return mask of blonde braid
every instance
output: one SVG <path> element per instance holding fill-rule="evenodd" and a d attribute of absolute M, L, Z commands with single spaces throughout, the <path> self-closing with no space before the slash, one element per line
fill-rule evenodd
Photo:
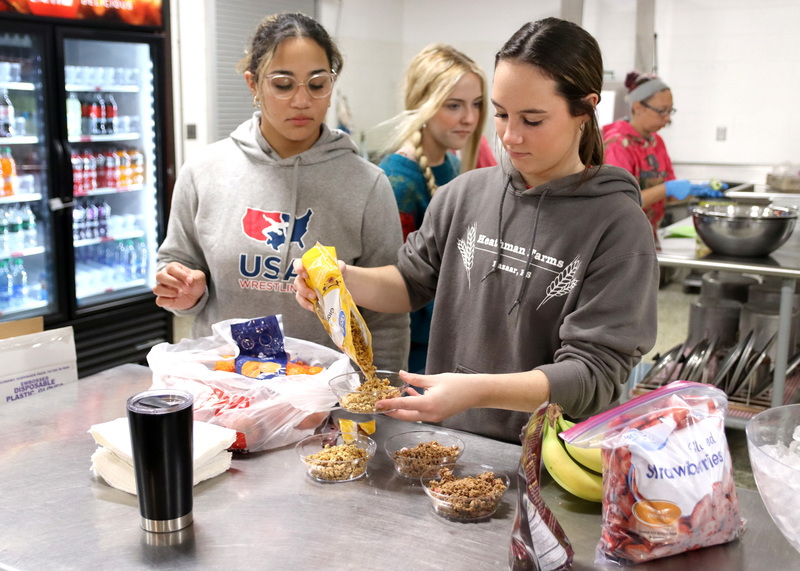
<path fill-rule="evenodd" d="M 424 177 L 431 196 L 433 196 L 438 187 L 435 180 L 427 158 L 424 154 L 421 142 L 422 142 L 422 134 L 420 129 L 411 136 L 411 143 L 414 148 L 415 157 Z"/>

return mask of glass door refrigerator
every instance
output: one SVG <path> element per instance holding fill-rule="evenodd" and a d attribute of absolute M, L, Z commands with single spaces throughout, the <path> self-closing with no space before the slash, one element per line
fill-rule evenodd
<path fill-rule="evenodd" d="M 170 185 L 166 175 L 173 171 L 170 132 L 168 46 L 166 15 L 159 2 L 130 0 L 100 12 L 75 0 L 75 12 L 42 12 L 42 2 L 15 3 L 16 12 L 0 3 L 0 169 L 4 175 L 0 205 L 0 321 L 42 315 L 47 329 L 72 325 L 75 336 L 79 377 L 122 363 L 143 361 L 151 346 L 171 339 L 172 316 L 155 305 L 154 297 L 156 248 L 163 238 Z"/>

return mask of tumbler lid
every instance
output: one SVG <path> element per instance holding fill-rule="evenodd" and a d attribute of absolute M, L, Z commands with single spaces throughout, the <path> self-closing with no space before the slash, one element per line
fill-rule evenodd
<path fill-rule="evenodd" d="M 193 405 L 193 396 L 190 392 L 174 389 L 158 389 L 141 392 L 129 398 L 127 402 L 127 410 L 135 413 L 156 415 L 179 411 L 184 409 Z"/>

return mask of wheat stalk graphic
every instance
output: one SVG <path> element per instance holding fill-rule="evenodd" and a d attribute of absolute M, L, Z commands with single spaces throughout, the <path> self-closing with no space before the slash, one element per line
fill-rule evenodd
<path fill-rule="evenodd" d="M 466 240 L 459 238 L 457 240 L 457 245 L 462 257 L 462 260 L 467 273 L 468 283 L 468 287 L 471 287 L 470 271 L 473 265 L 476 233 L 477 224 L 473 224 L 468 230 Z"/>
<path fill-rule="evenodd" d="M 546 290 L 546 296 L 541 303 L 537 306 L 537 310 L 551 298 L 556 297 L 564 296 L 577 285 L 577 281 L 574 277 L 580 267 L 580 263 L 579 256 L 575 256 L 577 257 L 561 272 L 554 279 L 548 286 Z"/>

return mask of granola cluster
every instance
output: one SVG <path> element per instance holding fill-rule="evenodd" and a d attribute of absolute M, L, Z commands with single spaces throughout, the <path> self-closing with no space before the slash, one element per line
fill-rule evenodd
<path fill-rule="evenodd" d="M 375 412 L 375 403 L 379 400 L 400 397 L 402 393 L 400 389 L 392 386 L 388 379 L 380 379 L 376 377 L 366 381 L 359 386 L 356 391 L 340 397 L 340 403 L 343 408 L 351 412 L 358 413 L 368 413 Z"/>
<path fill-rule="evenodd" d="M 401 474 L 407 477 L 421 477 L 432 465 L 455 461 L 458 457 L 460 448 L 456 445 L 452 446 L 443 446 L 434 440 L 427 442 L 422 442 L 411 448 L 405 447 L 394 452 L 393 458 L 397 471 Z"/>
<path fill-rule="evenodd" d="M 360 448 L 353 444 L 327 445 L 320 452 L 303 457 L 309 468 L 309 473 L 312 477 L 323 480 L 331 481 L 350 480 L 362 475 L 366 470 L 369 457 L 367 450 Z"/>
<path fill-rule="evenodd" d="M 456 519 L 473 519 L 490 516 L 495 512 L 498 504 L 506 488 L 506 484 L 500 478 L 496 478 L 493 472 L 484 472 L 474 477 L 455 478 L 450 468 L 441 468 L 439 472 L 439 480 L 431 480 L 427 485 L 433 494 L 437 511 L 441 514 Z"/>

